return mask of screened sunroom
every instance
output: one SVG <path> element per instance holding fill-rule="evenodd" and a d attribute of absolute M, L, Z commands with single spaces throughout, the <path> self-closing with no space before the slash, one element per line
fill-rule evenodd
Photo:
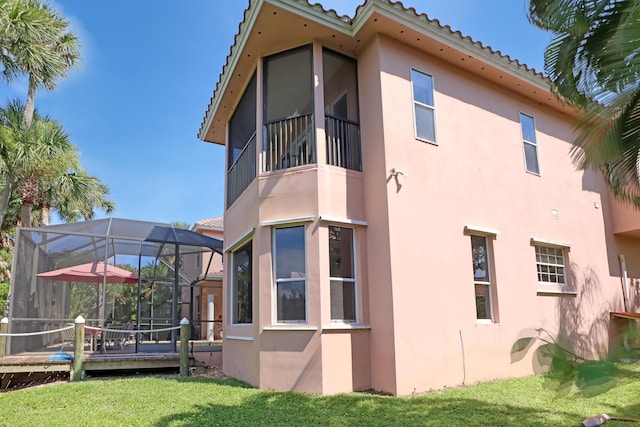
<path fill-rule="evenodd" d="M 9 301 L 9 333 L 23 336 L 9 336 L 7 343 L 7 355 L 56 346 L 64 337 L 59 334 L 28 335 L 32 333 L 63 328 L 73 323 L 78 316 L 83 316 L 88 326 L 140 331 L 127 337 L 126 342 L 120 341 L 120 347 L 127 345 L 127 352 L 154 352 L 175 351 L 178 331 L 170 328 L 177 326 L 182 317 L 193 319 L 193 291 L 207 276 L 207 266 L 202 267 L 203 260 L 211 260 L 214 252 L 222 253 L 222 241 L 168 224 L 111 218 L 34 228 L 18 228 L 16 238 Z M 108 344 L 103 337 L 86 337 L 93 340 L 94 350 L 104 351 Z"/>
<path fill-rule="evenodd" d="M 259 173 L 266 173 L 318 163 L 318 150 L 324 150 L 326 163 L 333 166 L 358 171 L 362 170 L 358 98 L 357 69 L 356 60 L 327 49 L 322 49 L 322 63 L 324 111 L 314 111 L 314 76 L 313 45 L 307 45 L 265 57 L 260 68 L 251 77 L 229 121 L 227 160 L 227 208 L 235 201 Z M 256 132 L 260 122 L 262 129 L 262 147 L 256 148 Z M 316 129 L 324 126 L 324 141 L 316 142 Z M 262 99 L 261 117 L 257 116 L 257 100 Z M 258 73 L 262 78 L 262 88 L 258 84 Z M 323 126 L 319 126 L 318 120 L 323 120 Z"/>

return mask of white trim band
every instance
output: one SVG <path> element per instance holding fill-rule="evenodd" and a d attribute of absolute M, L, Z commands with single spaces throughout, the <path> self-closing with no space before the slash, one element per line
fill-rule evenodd
<path fill-rule="evenodd" d="M 368 222 L 363 220 L 350 219 L 334 217 L 330 216 L 322 215 L 318 218 L 322 221 L 344 224 L 363 226 L 368 226 Z"/>
<path fill-rule="evenodd" d="M 261 222 L 260 225 L 262 227 L 276 226 L 278 225 L 291 224 L 311 222 L 315 221 L 315 216 L 306 216 L 304 217 L 290 218 L 284 219 L 270 220 Z"/>
<path fill-rule="evenodd" d="M 479 235 L 494 236 L 494 237 L 500 234 L 500 231 L 488 228 L 475 226 L 471 225 L 465 225 L 464 228 L 464 233 L 467 234 L 474 234 Z"/>
<path fill-rule="evenodd" d="M 326 325 L 321 328 L 324 330 L 370 330 L 371 326 L 370 325 L 362 324 L 355 324 L 337 323 L 333 323 L 335 324 Z"/>
<path fill-rule="evenodd" d="M 530 239 L 531 245 L 539 245 L 550 246 L 559 248 L 563 248 L 570 249 L 572 244 L 555 241 L 537 238 L 533 237 Z"/>
<path fill-rule="evenodd" d="M 252 236 L 255 231 L 255 228 L 251 228 L 248 230 L 230 244 L 225 248 L 223 248 L 223 252 L 225 253 L 229 251 L 234 249 L 250 237 Z"/>
<path fill-rule="evenodd" d="M 539 296 L 556 296 L 563 297 L 561 296 L 570 297 L 576 297 L 577 295 L 577 291 L 561 290 L 551 290 L 537 289 L 536 294 Z"/>
<path fill-rule="evenodd" d="M 254 341 L 254 339 L 253 337 L 245 336 L 232 336 L 234 335 L 226 336 L 226 335 L 222 338 L 228 340 L 248 341 Z"/>
<path fill-rule="evenodd" d="M 271 326 L 267 326 L 263 327 L 263 331 L 316 331 L 319 329 L 315 326 L 295 326 L 277 325 L 273 325 Z"/>

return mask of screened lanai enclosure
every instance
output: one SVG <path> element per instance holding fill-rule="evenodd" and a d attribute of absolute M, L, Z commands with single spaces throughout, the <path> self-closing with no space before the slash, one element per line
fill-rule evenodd
<path fill-rule="evenodd" d="M 79 315 L 84 318 L 87 326 L 85 340 L 92 350 L 104 352 L 126 348 L 128 352 L 175 352 L 179 332 L 175 328 L 183 317 L 193 320 L 193 296 L 198 284 L 206 278 L 210 261 L 214 252 L 222 253 L 222 241 L 168 224 L 111 218 L 34 228 L 19 228 L 16 236 L 9 304 L 9 334 L 6 355 L 64 346 L 65 334 L 34 334 L 40 331 L 49 331 L 69 327 Z M 116 334 L 91 328 L 107 328 L 111 330 L 136 331 Z"/>

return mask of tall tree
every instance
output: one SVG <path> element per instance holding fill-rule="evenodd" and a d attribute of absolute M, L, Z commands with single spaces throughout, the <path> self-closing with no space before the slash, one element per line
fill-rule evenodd
<path fill-rule="evenodd" d="M 4 179 L 0 201 L 0 224 L 4 223 L 4 217 L 10 205 L 11 197 L 16 190 L 16 186 L 18 182 L 18 172 L 20 168 L 23 156 L 28 143 L 28 132 L 23 120 L 24 107 L 19 101 L 14 100 L 5 107 L 0 108 L 0 127 L 3 131 L 0 135 L 11 139 L 8 143 L 3 145 L 3 149 L 0 152 L 0 174 Z"/>
<path fill-rule="evenodd" d="M 78 149 L 69 141 L 69 137 L 59 123 L 47 117 L 43 118 L 35 111 L 32 125 L 26 126 L 22 119 L 25 106 L 19 101 L 14 101 L 0 109 L 0 129 L 9 129 L 16 137 L 16 143 L 0 154 L 0 171 L 7 179 L 8 185 L 3 188 L 3 200 L 7 199 L 7 203 L 0 206 L 4 213 L 9 204 L 13 189 L 17 189 L 21 202 L 21 222 L 23 226 L 30 226 L 32 210 L 37 206 L 41 213 L 41 223 L 48 224 L 49 209 L 56 209 L 63 220 L 74 221 L 80 218 L 89 219 L 93 217 L 95 209 L 101 209 L 111 214 L 115 208 L 115 204 L 108 199 L 109 189 L 96 178 L 87 174 L 80 165 Z"/>
<path fill-rule="evenodd" d="M 80 58 L 80 45 L 77 36 L 69 30 L 69 22 L 58 12 L 41 0 L 0 0 L 0 61 L 4 67 L 3 74 L 7 81 L 12 81 L 16 76 L 25 75 L 28 79 L 28 90 L 23 119 L 27 125 L 32 123 L 36 93 L 39 89 L 54 90 L 59 79 L 65 78 Z"/>
<path fill-rule="evenodd" d="M 42 119 L 36 118 L 27 129 L 27 141 L 21 145 L 22 150 L 17 150 L 19 161 L 17 170 L 20 196 L 22 200 L 22 205 L 20 218 L 23 227 L 31 227 L 31 213 L 34 205 L 40 202 L 42 196 L 48 188 L 62 176 L 79 168 L 79 157 L 77 149 L 70 141 L 68 135 L 59 123 L 49 119 Z"/>
<path fill-rule="evenodd" d="M 89 220 L 94 218 L 96 209 L 102 210 L 109 215 L 115 211 L 115 203 L 108 199 L 110 189 L 95 177 L 88 175 L 83 169 L 64 174 L 57 179 L 42 198 L 43 225 L 48 225 L 48 212 L 50 207 L 56 210 L 60 218 L 66 222 L 74 222 L 81 219 Z"/>
<path fill-rule="evenodd" d="M 577 128 L 578 132 L 572 151 L 574 162 L 581 168 L 594 167 L 601 168 L 608 184 L 618 198 L 640 207 L 640 177 L 638 168 L 640 159 L 640 3 L 635 0 L 530 0 L 529 18 L 532 23 L 540 28 L 553 32 L 553 37 L 545 53 L 545 71 L 551 80 L 555 91 L 561 97 L 584 111 Z"/>

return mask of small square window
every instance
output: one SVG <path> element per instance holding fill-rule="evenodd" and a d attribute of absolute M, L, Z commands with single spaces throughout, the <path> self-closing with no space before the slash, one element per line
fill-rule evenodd
<path fill-rule="evenodd" d="M 564 249 L 557 247 L 551 247 L 549 246 L 535 245 L 536 259 L 536 263 L 538 275 L 538 281 L 543 284 L 560 285 L 566 285 L 565 264 Z"/>

